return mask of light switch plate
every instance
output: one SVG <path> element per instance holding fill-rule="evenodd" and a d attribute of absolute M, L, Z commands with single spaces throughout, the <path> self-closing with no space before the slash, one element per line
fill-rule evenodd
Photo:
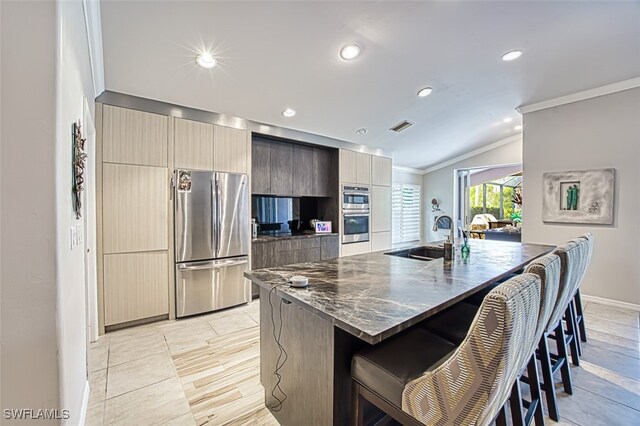
<path fill-rule="evenodd" d="M 75 248 L 77 240 L 77 231 L 75 226 L 72 226 L 70 229 L 70 249 L 72 250 Z"/>
<path fill-rule="evenodd" d="M 83 224 L 79 223 L 81 224 L 76 225 L 76 246 L 83 246 L 84 242 L 84 235 Z"/>

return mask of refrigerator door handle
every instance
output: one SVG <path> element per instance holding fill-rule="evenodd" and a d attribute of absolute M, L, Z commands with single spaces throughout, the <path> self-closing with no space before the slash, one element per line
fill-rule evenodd
<path fill-rule="evenodd" d="M 211 191 L 210 195 L 211 207 L 212 210 L 211 215 L 211 242 L 213 246 L 213 253 L 217 258 L 218 252 L 218 241 L 217 218 L 217 212 L 218 208 L 217 199 L 217 178 L 215 174 L 214 174 L 211 181 Z"/>
<path fill-rule="evenodd" d="M 216 252 L 216 256 L 220 256 L 220 250 L 221 228 L 222 225 L 221 220 L 221 210 L 220 205 L 221 201 L 220 190 L 219 177 L 218 173 L 215 174 L 216 188 L 215 198 L 216 206 L 216 244 L 215 248 Z"/>
<path fill-rule="evenodd" d="M 194 262 L 187 264 L 179 264 L 179 271 L 189 271 L 211 269 L 221 269 L 227 267 L 240 265 L 249 263 L 247 258 L 241 258 L 239 259 L 218 260 L 214 261 Z"/>

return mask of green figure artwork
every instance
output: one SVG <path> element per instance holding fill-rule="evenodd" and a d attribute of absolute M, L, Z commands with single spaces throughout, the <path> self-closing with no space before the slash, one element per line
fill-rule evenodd
<path fill-rule="evenodd" d="M 567 190 L 567 199 L 566 210 L 577 210 L 578 208 L 578 203 L 579 189 L 578 185 L 574 184 L 573 186 L 569 186 Z"/>

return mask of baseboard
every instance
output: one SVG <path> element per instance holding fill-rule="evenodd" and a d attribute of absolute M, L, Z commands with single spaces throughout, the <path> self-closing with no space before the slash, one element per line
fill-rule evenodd
<path fill-rule="evenodd" d="M 615 307 L 632 310 L 639 311 L 640 313 L 640 305 L 636 304 L 609 299 L 589 295 L 581 294 L 581 299 L 592 302 L 610 306 Z"/>
<path fill-rule="evenodd" d="M 83 394 L 81 410 L 78 426 L 82 426 L 85 425 L 88 408 L 89 397 L 90 393 L 90 387 L 88 379 L 85 383 L 85 385 Z"/>

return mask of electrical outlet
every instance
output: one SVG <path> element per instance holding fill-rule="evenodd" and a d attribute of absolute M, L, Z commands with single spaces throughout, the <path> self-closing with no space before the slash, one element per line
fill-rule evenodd
<path fill-rule="evenodd" d="M 84 242 L 84 235 L 83 224 L 80 224 L 76 225 L 76 245 L 79 246 L 83 246 Z"/>
<path fill-rule="evenodd" d="M 70 249 L 73 250 L 77 244 L 77 231 L 75 226 L 72 226 L 70 229 Z"/>

